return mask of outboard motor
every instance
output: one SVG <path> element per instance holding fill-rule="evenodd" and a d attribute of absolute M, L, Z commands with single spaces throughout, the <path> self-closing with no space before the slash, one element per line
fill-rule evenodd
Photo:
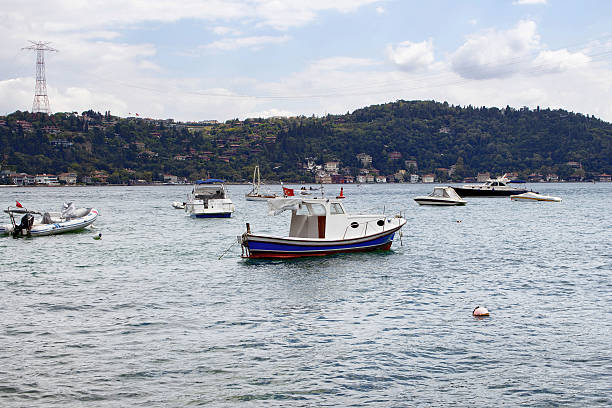
<path fill-rule="evenodd" d="M 17 237 L 22 235 L 22 231 L 24 230 L 26 231 L 26 235 L 29 235 L 34 222 L 34 217 L 32 214 L 28 213 L 22 217 L 20 225 L 16 225 L 14 230 L 13 233 L 13 237 Z"/>

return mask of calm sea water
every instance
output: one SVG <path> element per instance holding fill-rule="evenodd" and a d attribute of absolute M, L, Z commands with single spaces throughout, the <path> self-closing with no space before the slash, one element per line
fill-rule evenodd
<path fill-rule="evenodd" d="M 470 198 L 466 207 L 447 208 L 419 207 L 411 198 L 432 191 L 432 185 L 345 186 L 346 207 L 353 212 L 404 212 L 408 220 L 402 241 L 396 240 L 390 252 L 345 255 L 289 261 L 242 261 L 236 239 L 249 221 L 254 232 L 287 232 L 288 216 L 268 217 L 265 203 L 244 201 L 248 186 L 227 187 L 238 209 L 231 220 L 191 219 L 169 205 L 185 198 L 190 186 L 45 188 L 1 188 L 0 200 L 6 207 L 18 200 L 30 208 L 59 209 L 64 201 L 98 208 L 101 215 L 93 231 L 30 239 L 0 238 L 0 406 L 94 406 L 98 407 L 241 406 L 551 406 L 612 406 L 612 183 L 590 184 L 539 184 L 531 186 L 543 193 L 562 196 L 562 203 L 515 203 L 506 198 Z M 487 306 L 492 316 L 479 320 L 470 315 L 476 305 Z M 335 196 L 336 185 L 326 189 Z M 102 240 L 91 239 L 102 231 Z"/>

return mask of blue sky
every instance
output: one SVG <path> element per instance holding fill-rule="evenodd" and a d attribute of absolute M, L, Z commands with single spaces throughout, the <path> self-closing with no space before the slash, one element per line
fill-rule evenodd
<path fill-rule="evenodd" d="M 343 113 L 368 105 L 404 99 L 422 99 L 444 101 L 458 105 L 564 108 L 612 121 L 612 1 L 509 0 L 505 1 L 468 0 L 440 1 L 382 0 L 222 0 L 169 2 L 161 0 L 15 1 L 0 0 L 0 113 L 31 109 L 35 82 L 35 53 L 21 50 L 31 40 L 49 41 L 59 52 L 46 54 L 46 75 L 52 111 L 110 110 L 115 115 L 194 120 Z"/>

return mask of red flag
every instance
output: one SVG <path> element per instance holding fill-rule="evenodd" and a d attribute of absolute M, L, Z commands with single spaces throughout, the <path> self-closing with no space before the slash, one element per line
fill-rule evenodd
<path fill-rule="evenodd" d="M 22 205 L 22 204 L 17 201 L 16 202 L 16 206 L 20 208 L 24 207 Z"/>
<path fill-rule="evenodd" d="M 294 191 L 295 190 L 284 187 L 283 188 L 283 193 L 285 197 L 292 196 L 294 196 Z"/>

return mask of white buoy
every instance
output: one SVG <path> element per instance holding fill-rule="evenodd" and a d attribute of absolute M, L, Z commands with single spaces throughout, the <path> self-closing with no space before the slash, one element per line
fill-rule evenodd
<path fill-rule="evenodd" d="M 99 234 L 93 237 L 93 239 L 98 240 L 100 240 L 102 235 L 102 233 L 99 233 Z"/>
<path fill-rule="evenodd" d="M 477 306 L 473 311 L 473 316 L 480 317 L 484 317 L 489 316 L 489 311 L 485 307 Z"/>

